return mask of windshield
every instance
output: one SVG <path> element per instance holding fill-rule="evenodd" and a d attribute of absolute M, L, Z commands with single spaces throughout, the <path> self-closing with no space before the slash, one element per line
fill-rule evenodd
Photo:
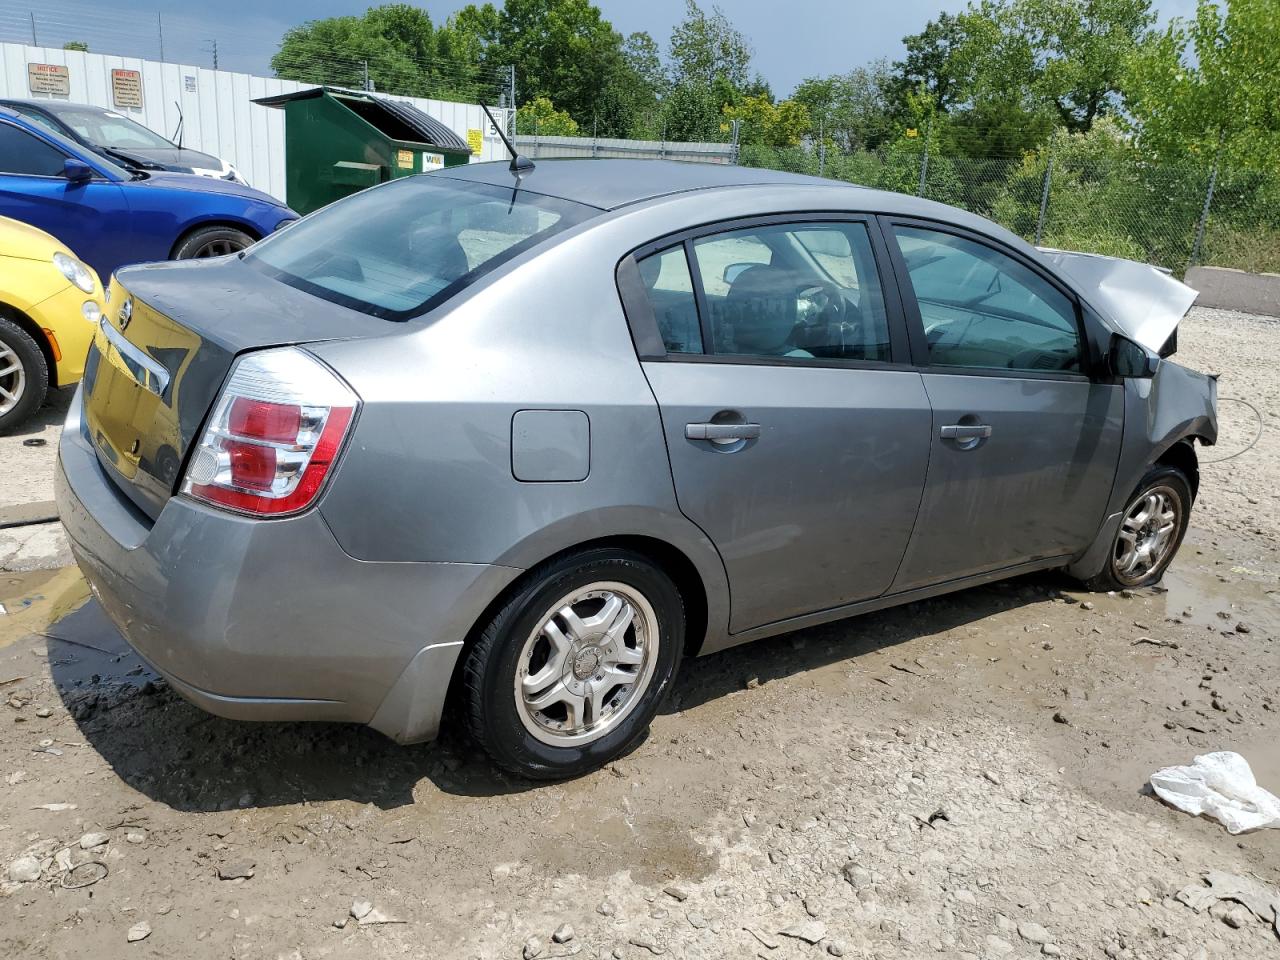
<path fill-rule="evenodd" d="M 74 110 L 58 110 L 58 118 L 87 141 L 101 147 L 111 149 L 173 149 L 175 144 L 128 117 L 109 111 Z"/>
<path fill-rule="evenodd" d="M 509 188 L 459 181 L 436 175 L 421 175 L 397 180 L 344 199 L 255 245 L 244 256 L 245 261 L 270 275 L 324 299 L 387 319 L 402 320 L 429 310 L 502 263 L 547 238 L 596 214 L 595 208 Z"/>

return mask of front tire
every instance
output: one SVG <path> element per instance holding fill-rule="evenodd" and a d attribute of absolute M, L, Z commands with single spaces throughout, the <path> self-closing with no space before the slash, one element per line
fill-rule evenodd
<path fill-rule="evenodd" d="M 1159 581 L 1177 553 L 1188 527 L 1193 498 L 1190 483 L 1183 472 L 1174 467 L 1157 465 L 1147 472 L 1127 504 L 1101 571 L 1085 581 L 1085 587 L 1098 592 L 1146 587 Z"/>
<path fill-rule="evenodd" d="M 0 435 L 16 428 L 39 409 L 47 393 L 49 378 L 48 368 L 44 355 L 36 341 L 24 330 L 6 317 L 0 315 Z"/>
<path fill-rule="evenodd" d="M 253 237 L 241 230 L 231 227 L 214 225 L 195 229 L 181 240 L 174 251 L 173 259 L 178 260 L 204 258 L 233 254 L 245 249 L 254 243 Z"/>
<path fill-rule="evenodd" d="M 624 549 L 600 548 L 569 555 L 533 573 L 513 598 L 492 618 L 467 656 L 463 677 L 464 711 L 469 732 L 500 767 L 530 779 L 556 779 L 582 775 L 629 751 L 642 740 L 670 688 L 683 655 L 685 622 L 682 598 L 671 580 L 644 556 Z"/>

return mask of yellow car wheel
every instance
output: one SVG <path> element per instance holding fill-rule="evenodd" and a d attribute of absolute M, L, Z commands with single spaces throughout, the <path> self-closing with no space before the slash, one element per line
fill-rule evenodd
<path fill-rule="evenodd" d="M 39 408 L 43 402 L 48 388 L 48 367 L 41 349 L 28 333 L 7 318 L 0 316 L 0 433 L 6 433 L 17 427 Z"/>

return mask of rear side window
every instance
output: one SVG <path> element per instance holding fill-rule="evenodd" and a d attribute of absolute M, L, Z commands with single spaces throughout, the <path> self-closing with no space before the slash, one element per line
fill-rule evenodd
<path fill-rule="evenodd" d="M 938 231 L 902 226 L 894 228 L 921 313 L 932 365 L 1036 371 L 1077 371 L 1081 370 L 1079 333 L 1073 303 L 1043 278 L 1013 258 L 973 240 Z"/>
<path fill-rule="evenodd" d="M 638 267 L 648 298 L 653 309 L 665 348 L 670 353 L 703 353 L 703 345 L 692 279 L 683 245 L 679 245 L 638 260 Z"/>
<path fill-rule="evenodd" d="M 564 200 L 436 176 L 420 176 L 402 179 L 346 198 L 255 245 L 243 256 L 246 263 L 318 297 L 390 320 L 403 320 L 430 310 L 487 272 L 534 245 L 598 213 L 594 208 Z"/>
<path fill-rule="evenodd" d="M 23 130 L 10 124 L 0 123 L 0 174 L 53 177 L 61 176 L 66 158 L 63 153 Z"/>

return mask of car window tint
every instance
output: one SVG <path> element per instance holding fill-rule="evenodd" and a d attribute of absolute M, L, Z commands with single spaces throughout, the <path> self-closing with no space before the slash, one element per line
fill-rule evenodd
<path fill-rule="evenodd" d="M 1042 371 L 1080 371 L 1080 343 L 1074 307 L 1069 299 L 1028 267 L 984 244 L 942 232 L 910 227 L 894 228 L 921 313 L 932 364 L 966 367 Z"/>
<path fill-rule="evenodd" d="M 396 180 L 340 200 L 255 245 L 244 257 L 246 263 L 316 296 L 386 319 L 403 320 L 445 301 L 482 274 L 537 243 L 597 213 L 596 209 L 559 199 L 435 175 L 424 175 Z"/>
<path fill-rule="evenodd" d="M 61 176 L 66 158 L 64 154 L 25 131 L 8 124 L 0 123 L 0 174 L 12 174 L 38 176 Z"/>
<path fill-rule="evenodd" d="M 773 224 L 695 240 L 696 267 L 704 289 L 714 353 L 752 356 L 888 361 L 890 357 L 888 320 L 869 237 L 864 223 Z"/>
<path fill-rule="evenodd" d="M 658 325 L 666 350 L 673 353 L 703 353 L 703 344 L 691 275 L 683 245 L 677 246 L 655 253 L 638 261 L 638 268 Z"/>

